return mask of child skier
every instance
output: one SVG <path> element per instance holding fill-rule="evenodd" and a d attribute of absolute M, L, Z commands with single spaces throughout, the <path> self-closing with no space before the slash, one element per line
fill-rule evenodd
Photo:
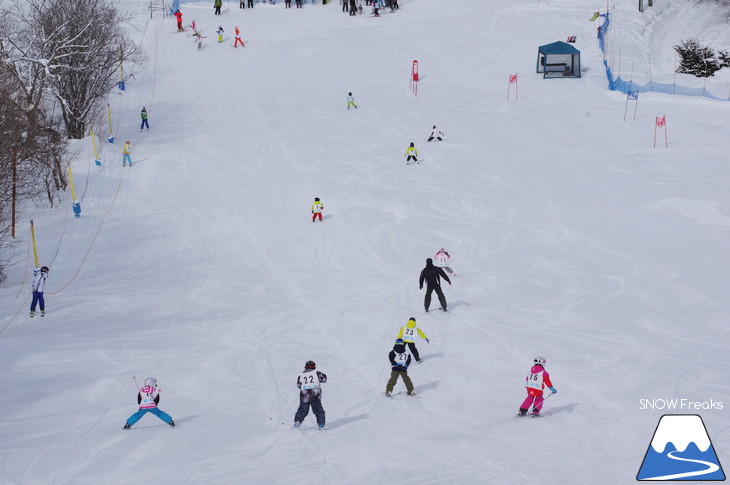
<path fill-rule="evenodd" d="M 404 339 L 398 338 L 388 356 L 391 364 L 391 375 L 386 387 L 386 396 L 390 396 L 399 377 L 403 379 L 408 395 L 415 396 L 413 383 L 407 373 L 407 369 L 411 362 L 411 355 L 406 349 Z"/>
<path fill-rule="evenodd" d="M 150 377 L 145 380 L 144 385 L 138 392 L 137 400 L 139 405 L 139 410 L 128 418 L 123 428 L 128 431 L 145 413 L 150 412 L 158 417 L 172 427 L 176 426 L 171 416 L 157 408 L 160 397 L 156 379 Z"/>
<path fill-rule="evenodd" d="M 446 136 L 442 133 L 442 132 L 438 130 L 436 126 L 434 125 L 431 133 L 427 141 L 429 142 L 435 139 L 439 140 L 437 141 L 442 141 L 442 137 Z"/>
<path fill-rule="evenodd" d="M 140 132 L 146 127 L 149 132 L 148 115 L 146 108 L 143 105 L 143 107 L 140 114 L 141 118 L 141 123 Z"/>
<path fill-rule="evenodd" d="M 224 30 L 220 25 L 216 31 L 216 32 L 218 35 L 218 42 L 221 43 L 223 42 L 223 38 Z"/>
<path fill-rule="evenodd" d="M 420 356 L 415 344 L 416 335 L 418 335 L 429 343 L 431 342 L 422 331 L 421 329 L 417 327 L 416 321 L 415 317 L 411 317 L 404 327 L 401 327 L 397 337 L 406 343 L 417 363 L 421 362 Z"/>
<path fill-rule="evenodd" d="M 124 144 L 123 149 L 123 168 L 128 163 L 131 168 L 132 165 L 132 161 L 130 156 L 131 150 L 131 143 L 128 139 Z"/>
<path fill-rule="evenodd" d="M 417 150 L 415 147 L 413 142 L 411 142 L 410 145 L 405 153 L 406 161 L 408 165 L 412 158 L 414 160 L 413 161 L 417 163 L 418 162 L 417 158 L 418 154 Z"/>
<path fill-rule="evenodd" d="M 177 20 L 177 26 L 178 32 L 180 32 L 184 31 L 182 18 L 182 14 L 178 9 L 174 14 Z"/>
<path fill-rule="evenodd" d="M 235 26 L 234 47 L 236 47 L 240 43 L 242 47 L 246 47 L 245 46 L 240 36 L 240 31 L 238 27 L 239 26 Z"/>
<path fill-rule="evenodd" d="M 534 364 L 526 378 L 526 382 L 525 386 L 527 390 L 528 396 L 523 403 L 519 410 L 518 417 L 526 416 L 532 404 L 533 411 L 531 415 L 538 418 L 544 401 L 543 394 L 543 389 L 547 386 L 553 394 L 557 393 L 551 382 L 549 374 L 544 368 L 546 361 L 545 357 L 540 356 L 534 358 Z"/>
<path fill-rule="evenodd" d="M 202 48 L 202 42 L 204 38 L 208 38 L 199 33 L 200 32 L 195 32 L 194 37 L 196 38 L 194 39 L 197 44 L 197 50 L 201 50 Z"/>
<path fill-rule="evenodd" d="M 294 427 L 299 427 L 309 412 L 310 407 L 315 415 L 318 425 L 319 430 L 323 430 L 325 426 L 325 412 L 321 403 L 321 384 L 327 382 L 327 375 L 316 370 L 316 364 L 312 360 L 305 363 L 305 370 L 297 377 L 297 386 L 300 390 L 300 404 L 296 413 Z"/>
<path fill-rule="evenodd" d="M 456 276 L 452 269 L 448 266 L 449 264 L 450 256 L 448 252 L 442 247 L 434 256 L 435 265 L 442 268 L 451 275 Z"/>
<path fill-rule="evenodd" d="M 43 266 L 40 268 L 34 268 L 34 279 L 32 285 L 32 302 L 30 308 L 30 318 L 34 317 L 36 305 L 39 304 L 41 313 L 41 317 L 45 317 L 45 306 L 43 293 L 45 284 L 49 270 L 48 266 Z"/>
<path fill-rule="evenodd" d="M 347 98 L 347 109 L 349 110 L 351 106 L 357 109 L 359 107 L 355 104 L 354 100 L 354 96 L 352 94 L 352 92 L 349 92 Z"/>
<path fill-rule="evenodd" d="M 312 207 L 311 211 L 313 215 L 312 216 L 312 222 L 314 222 L 318 218 L 321 223 L 322 221 L 322 211 L 324 208 L 323 204 L 321 203 L 319 198 L 315 197 Z"/>

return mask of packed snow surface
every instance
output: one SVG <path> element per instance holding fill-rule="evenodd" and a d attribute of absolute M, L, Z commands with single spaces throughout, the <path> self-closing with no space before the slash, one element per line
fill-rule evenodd
<path fill-rule="evenodd" d="M 572 1 L 402 0 L 399 12 L 348 17 L 335 2 L 285 10 L 282 2 L 240 10 L 237 2 L 225 2 L 220 16 L 213 16 L 212 2 L 182 3 L 185 27 L 194 19 L 205 38 L 200 52 L 189 33 L 176 33 L 174 19 L 149 14 L 147 0 L 121 0 L 118 7 L 135 15 L 129 30 L 145 52 L 145 66 L 129 66 L 125 92 L 109 94 L 116 142 L 109 145 L 105 119 L 98 124 L 102 166 L 96 167 L 90 138 L 74 143 L 73 173 L 82 216 L 73 218 L 70 191 L 55 208 L 24 207 L 7 283 L 0 291 L 0 482 L 11 484 L 523 484 L 632 484 L 662 413 L 701 413 L 721 462 L 730 450 L 728 409 L 642 409 L 647 400 L 681 398 L 702 402 L 727 400 L 730 266 L 730 102 L 642 92 L 635 117 L 623 94 L 609 91 L 591 15 L 606 5 Z M 648 59 L 671 77 L 674 44 L 695 32 L 716 49 L 730 48 L 730 34 L 718 11 L 677 0 L 640 15 L 633 3 L 615 6 L 609 41 L 622 52 L 624 73 L 635 62 L 635 79 L 648 73 Z M 408 370 L 420 398 L 383 395 L 391 369 L 387 357 L 398 331 L 412 315 L 431 341 L 416 341 L 425 362 Z M 328 429 L 318 432 L 311 413 L 300 430 L 290 429 L 298 402 L 296 378 L 308 359 L 329 377 L 322 391 Z M 535 70 L 537 47 L 575 34 L 584 72 L 581 79 L 543 79 Z M 453 284 L 444 286 L 449 312 L 425 311 L 417 276 L 441 246 L 452 254 Z M 545 419 L 513 418 L 525 396 L 524 379 L 536 355 L 544 355 L 557 393 L 545 402 Z M 157 377 L 162 391 L 160 405 L 179 425 L 173 430 L 150 414 L 124 432 L 125 419 L 137 409 L 134 378 Z M 28 319 L 33 259 L 27 220 L 34 219 L 40 261 L 51 268 L 46 288 L 47 317 Z M 707 84 L 719 97 L 728 92 L 730 77 L 722 71 Z M 324 222 L 311 223 L 311 204 L 316 196 L 324 203 Z M 408 83 L 413 59 L 419 61 L 418 97 Z M 131 140 L 133 167 L 121 167 L 121 147 Z M 406 166 L 403 154 L 414 141 L 421 163 Z M 138 132 L 142 105 L 149 111 L 150 132 Z M 443 142 L 425 142 L 434 124 L 447 135 Z M 232 48 L 234 27 L 240 27 L 245 48 Z M 655 119 L 666 115 L 666 129 L 657 129 L 654 149 Z M 346 109 L 347 92 L 354 94 L 358 109 Z M 219 45 L 214 32 L 220 24 L 227 33 Z"/>

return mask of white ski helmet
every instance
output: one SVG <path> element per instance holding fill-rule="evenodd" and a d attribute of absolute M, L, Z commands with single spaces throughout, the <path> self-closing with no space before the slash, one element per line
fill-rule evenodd
<path fill-rule="evenodd" d="M 157 386 L 157 380 L 154 378 L 151 377 L 146 379 L 145 380 L 144 382 L 145 386 L 148 386 L 156 388 Z"/>
<path fill-rule="evenodd" d="M 534 364 L 536 365 L 540 365 L 544 366 L 546 362 L 546 360 L 545 358 L 541 356 L 538 356 L 534 358 Z"/>

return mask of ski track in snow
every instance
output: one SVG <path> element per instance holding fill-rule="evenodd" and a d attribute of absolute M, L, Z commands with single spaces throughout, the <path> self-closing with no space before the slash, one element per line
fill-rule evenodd
<path fill-rule="evenodd" d="M 518 3 L 402 0 L 399 13 L 351 19 L 334 4 L 284 12 L 283 5 L 241 10 L 227 4 L 218 18 L 207 3 L 183 3 L 186 27 L 194 19 L 207 39 L 199 53 L 190 35 L 171 34 L 173 19 L 150 18 L 145 2 L 124 0 L 119 4 L 135 13 L 134 32 L 149 60 L 135 71 L 123 95 L 110 95 L 116 142 L 106 143 L 106 123 L 99 130 L 102 166 L 96 168 L 88 139 L 73 145 L 79 154 L 72 166 L 83 215 L 76 221 L 67 208 L 23 210 L 35 220 L 41 262 L 52 267 L 47 286 L 48 317 L 28 320 L 27 261 L 11 267 L 0 300 L 16 318 L 1 333 L 0 482 L 16 484 L 156 483 L 337 484 L 618 483 L 632 481 L 660 412 L 638 411 L 640 398 L 722 399 L 727 349 L 728 226 L 727 103 L 651 94 L 642 97 L 636 122 L 622 122 L 625 97 L 608 91 L 591 13 L 606 6 L 581 6 L 567 0 Z M 701 10 L 673 0 L 640 18 L 629 5 L 616 5 L 608 42 L 623 46 L 625 72 L 631 59 L 646 59 L 671 69 L 672 22 L 683 36 L 700 26 L 717 48 L 730 40 Z M 398 330 L 413 315 L 432 343 L 416 342 L 425 362 L 408 370 L 421 399 L 386 399 L 383 394 L 390 372 L 387 357 Z M 524 398 L 523 378 L 534 355 L 544 354 L 558 394 L 545 403 L 553 418 L 517 424 L 512 417 Z M 576 34 L 585 72 L 582 80 L 544 80 L 533 71 L 537 47 Z M 311 412 L 300 431 L 290 429 L 298 402 L 296 375 L 310 358 L 329 376 L 322 393 L 328 429 L 318 433 Z M 443 286 L 450 311 L 424 313 L 418 273 L 440 246 L 452 253 L 453 284 Z M 154 374 L 163 386 L 160 405 L 181 426 L 174 430 L 150 414 L 124 432 L 124 420 L 136 410 L 134 381 Z M 729 449 L 724 414 L 704 414 L 718 450 Z M 668 114 L 670 149 L 652 149 L 653 117 Z M 419 97 L 411 95 L 407 77 L 413 59 L 420 60 Z M 505 101 L 507 78 L 519 72 L 519 101 Z M 325 203 L 324 222 L 311 223 L 309 208 L 315 196 Z M 132 140 L 134 167 L 121 168 L 121 143 Z M 421 163 L 407 167 L 402 153 L 413 140 Z M 139 108 L 148 106 L 151 131 L 139 133 Z M 24 228 L 15 247 L 20 259 L 30 257 Z M 233 26 L 240 26 L 246 48 L 231 49 Z M 444 142 L 425 142 L 433 123 L 446 134 Z M 346 111 L 345 95 L 352 91 L 359 109 Z M 227 32 L 220 46 L 212 33 L 220 23 Z"/>

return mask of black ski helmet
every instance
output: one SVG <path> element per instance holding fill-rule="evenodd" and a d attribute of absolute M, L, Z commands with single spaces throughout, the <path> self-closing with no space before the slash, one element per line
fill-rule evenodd
<path fill-rule="evenodd" d="M 49 268 L 46 266 L 42 266 L 40 270 L 42 272 L 40 273 L 47 274 L 49 272 Z"/>
<path fill-rule="evenodd" d="M 435 126 L 434 124 L 433 129 L 436 129 L 436 125 Z"/>
<path fill-rule="evenodd" d="M 319 202 L 321 200 L 317 197 L 315 197 L 315 202 Z"/>
<path fill-rule="evenodd" d="M 411 142 L 410 145 L 410 147 L 414 147 L 414 142 Z"/>
<path fill-rule="evenodd" d="M 433 262 L 431 258 L 427 258 L 426 260 L 426 264 L 428 265 L 432 265 Z"/>
<path fill-rule="evenodd" d="M 352 96 L 352 92 L 349 92 L 348 95 L 351 96 Z"/>
<path fill-rule="evenodd" d="M 310 360 L 311 361 L 307 361 L 305 365 L 305 369 L 315 369 L 316 367 L 316 366 L 315 362 Z"/>

